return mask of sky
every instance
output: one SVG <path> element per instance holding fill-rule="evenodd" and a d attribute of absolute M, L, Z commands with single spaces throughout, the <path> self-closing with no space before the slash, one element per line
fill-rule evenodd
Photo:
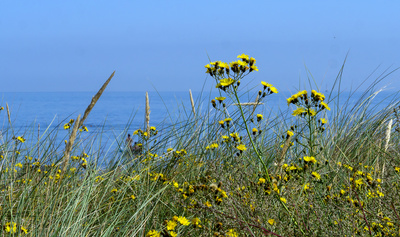
<path fill-rule="evenodd" d="M 204 65 L 217 60 L 228 62 L 237 60 L 237 55 L 244 53 L 256 59 L 259 70 L 246 77 L 248 85 L 259 85 L 260 81 L 266 81 L 283 91 L 303 89 L 307 87 L 310 78 L 320 90 L 329 90 L 345 60 L 341 89 L 354 90 L 367 78 L 361 89 L 365 88 L 377 79 L 400 67 L 400 1 L 340 1 L 315 1 L 308 0 L 294 1 L 100 1 L 21 1 L 1 0 L 0 5 L 0 92 L 92 91 L 96 91 L 115 69 L 116 74 L 106 90 L 113 91 L 186 91 L 213 90 L 215 83 L 205 72 Z M 400 70 L 392 73 L 378 85 L 389 90 L 400 88 Z"/>

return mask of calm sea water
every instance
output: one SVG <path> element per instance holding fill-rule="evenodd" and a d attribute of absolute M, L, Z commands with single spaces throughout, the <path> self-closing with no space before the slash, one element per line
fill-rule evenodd
<path fill-rule="evenodd" d="M 39 124 L 41 133 L 47 128 L 58 131 L 57 141 L 62 142 L 67 133 L 62 126 L 72 118 L 75 119 L 79 113 L 83 115 L 95 92 L 37 92 L 27 93 L 9 92 L 0 94 L 0 106 L 6 107 L 6 103 L 9 105 L 14 135 L 23 135 L 29 131 L 37 133 Z M 123 141 L 127 133 L 131 133 L 136 129 L 144 127 L 145 98 L 145 92 L 105 92 L 95 106 L 84 124 L 88 127 L 90 135 L 102 134 L 104 142 L 108 145 L 117 141 Z M 151 113 L 150 118 L 150 126 L 167 126 L 177 121 L 179 116 L 189 117 L 191 112 L 191 104 L 189 98 L 189 92 L 149 92 Z M 267 97 L 266 104 L 259 109 L 263 113 L 267 113 L 288 110 L 286 99 L 292 94 L 288 92 L 282 92 L 278 94 Z M 196 105 L 197 113 L 207 113 L 209 109 L 209 103 L 212 97 L 218 96 L 217 92 L 211 93 L 192 92 Z M 390 92 L 382 92 L 372 103 L 382 108 L 393 102 Z M 0 130 L 5 131 L 11 128 L 8 122 L 7 114 L 4 109 L 0 114 Z M 351 106 L 356 104 L 361 93 L 353 95 L 350 101 Z M 253 101 L 254 97 L 250 98 L 245 94 L 241 101 Z M 341 98 L 347 98 L 348 94 L 344 93 Z M 340 103 L 346 101 L 343 99 Z"/>
<path fill-rule="evenodd" d="M 69 133 L 63 129 L 63 125 L 71 119 L 76 119 L 79 113 L 82 117 L 95 92 L 4 92 L 0 94 L 0 106 L 6 107 L 6 102 L 10 109 L 12 126 L 9 125 L 6 109 L 0 112 L 0 131 L 8 131 L 13 130 L 15 135 L 38 134 L 38 126 L 40 126 L 40 135 L 47 129 L 52 131 L 56 130 L 58 134 L 56 138 L 57 143 L 62 143 Z M 145 105 L 145 92 L 104 92 L 83 124 L 88 127 L 89 132 L 86 136 L 97 135 L 101 134 L 103 145 L 109 146 L 117 142 L 123 141 L 127 133 L 131 133 L 138 128 L 144 129 Z M 150 110 L 150 126 L 160 126 L 165 127 L 174 123 L 178 120 L 179 115 L 190 116 L 191 106 L 189 92 L 149 92 Z M 210 93 L 205 93 L 193 92 L 193 97 L 196 102 L 197 109 L 201 109 L 203 104 L 209 104 Z M 217 96 L 214 92 L 212 95 Z"/>

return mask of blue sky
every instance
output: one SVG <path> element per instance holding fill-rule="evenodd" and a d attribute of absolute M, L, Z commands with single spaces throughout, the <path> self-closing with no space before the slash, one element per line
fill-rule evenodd
<path fill-rule="evenodd" d="M 400 2 L 395 1 L 185 1 L 7 1 L 0 1 L 0 91 L 96 91 L 115 69 L 116 74 L 108 89 L 112 91 L 142 91 L 151 90 L 168 91 L 201 90 L 204 84 L 206 90 L 212 88 L 213 80 L 205 74 L 205 66 L 210 60 L 235 61 L 237 55 L 245 53 L 257 59 L 259 71 L 250 75 L 247 79 L 250 85 L 257 84 L 262 80 L 271 83 L 280 90 L 293 90 L 305 88 L 307 81 L 307 67 L 321 90 L 329 89 L 348 52 L 343 78 L 343 88 L 347 90 L 354 89 L 372 73 L 370 81 L 374 80 L 387 70 L 391 71 L 400 66 Z M 396 71 L 379 85 L 393 90 L 400 87 L 400 71 Z"/>

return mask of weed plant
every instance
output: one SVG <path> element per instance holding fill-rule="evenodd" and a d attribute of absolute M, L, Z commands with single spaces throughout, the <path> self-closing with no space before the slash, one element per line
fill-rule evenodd
<path fill-rule="evenodd" d="M 373 86 L 367 89 L 359 101 L 352 108 L 349 104 L 353 98 L 342 98 L 340 89 L 335 95 L 335 86 L 328 95 L 322 94 L 317 87 L 302 89 L 287 99 L 288 112 L 273 113 L 258 109 L 269 97 L 279 93 L 276 87 L 266 82 L 261 82 L 259 88 L 241 93 L 241 84 L 248 74 L 258 71 L 255 59 L 243 54 L 230 64 L 218 61 L 206 65 L 206 73 L 213 77 L 220 95 L 206 103 L 192 102 L 192 108 L 183 108 L 178 120 L 170 126 L 157 125 L 160 129 L 149 125 L 149 107 L 146 116 L 145 126 L 133 132 L 139 141 L 139 149 L 131 150 L 120 139 L 116 139 L 119 149 L 95 148 L 102 135 L 84 140 L 80 136 L 88 130 L 79 119 L 60 124 L 58 128 L 69 130 L 69 135 L 65 139 L 67 144 L 76 123 L 76 139 L 69 148 L 64 144 L 55 144 L 58 130 L 46 131 L 37 139 L 32 131 L 14 131 L 11 123 L 2 131 L 0 141 L 0 236 L 301 236 L 400 236 L 399 176 L 400 172 L 398 114 L 398 97 L 379 110 L 371 105 L 377 94 Z M 244 95 L 254 99 L 252 103 L 242 102 Z M 337 77 L 335 85 L 340 85 L 342 70 Z M 7 117 L 7 110 L 1 107 L 3 115 Z"/>

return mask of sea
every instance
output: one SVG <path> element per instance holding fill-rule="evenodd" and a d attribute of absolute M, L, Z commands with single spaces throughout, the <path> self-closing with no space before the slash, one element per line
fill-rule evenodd
<path fill-rule="evenodd" d="M 41 139 L 47 133 L 51 132 L 55 134 L 56 143 L 62 144 L 67 137 L 69 131 L 63 129 L 63 125 L 71 119 L 76 119 L 79 114 L 83 115 L 85 110 L 91 101 L 96 92 L 0 92 L 0 107 L 5 107 L 0 113 L 0 131 L 3 135 L 24 136 L 32 140 Z M 95 136 L 101 134 L 102 140 L 101 145 L 115 148 L 125 140 L 127 134 L 131 134 L 137 129 L 145 129 L 145 92 L 109 92 L 105 91 L 92 110 L 84 123 L 89 131 L 86 136 Z M 191 118 L 192 109 L 189 91 L 171 92 L 165 92 L 149 91 L 150 125 L 159 128 L 164 128 L 179 121 Z M 263 105 L 259 107 L 257 113 L 270 114 L 276 114 L 293 109 L 288 106 L 286 100 L 292 93 L 287 91 L 272 95 L 266 97 Z M 210 100 L 220 95 L 217 91 L 209 92 L 204 92 L 193 91 L 192 95 L 195 105 L 195 112 L 200 115 L 214 112 L 210 104 Z M 397 102 L 398 95 L 393 92 L 384 91 L 377 94 L 375 99 L 371 101 L 371 108 L 377 110 Z M 340 96 L 341 100 L 332 102 L 330 106 L 334 103 L 339 103 L 338 109 L 345 104 L 349 107 L 357 105 L 363 93 L 358 91 L 349 98 L 350 92 L 342 92 Z M 241 102 L 251 102 L 255 100 L 255 96 L 245 92 L 241 97 Z M 10 121 L 7 114 L 7 104 L 10 112 Z"/>

